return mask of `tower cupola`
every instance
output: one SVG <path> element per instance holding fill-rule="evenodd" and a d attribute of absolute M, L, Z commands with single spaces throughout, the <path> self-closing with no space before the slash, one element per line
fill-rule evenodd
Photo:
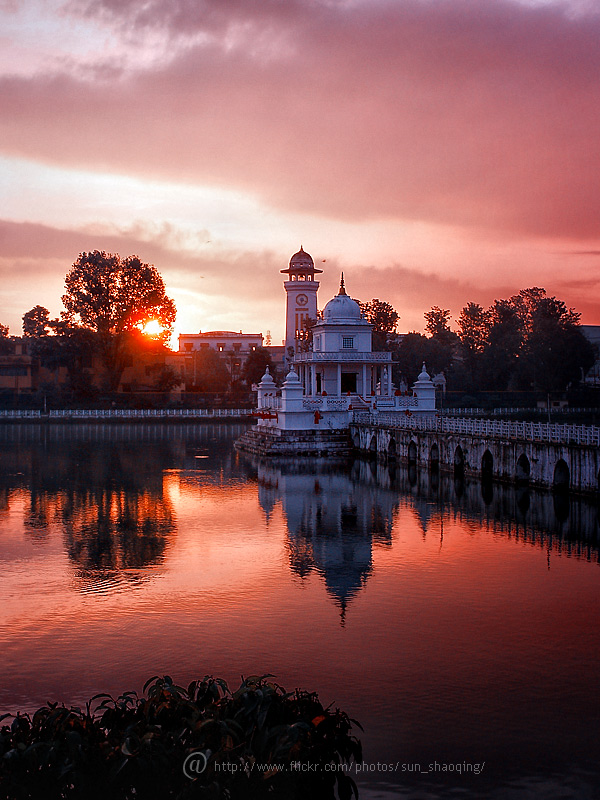
<path fill-rule="evenodd" d="M 300 250 L 291 257 L 288 269 L 281 270 L 281 273 L 289 275 L 289 280 L 301 280 L 308 281 L 313 280 L 316 273 L 322 273 L 322 270 L 315 268 L 313 259 L 309 254 L 305 252 L 301 246 Z"/>

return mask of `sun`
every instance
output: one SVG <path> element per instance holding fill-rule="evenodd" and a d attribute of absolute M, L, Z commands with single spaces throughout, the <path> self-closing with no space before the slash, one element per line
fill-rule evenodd
<path fill-rule="evenodd" d="M 160 323 L 157 319 L 151 319 L 142 329 L 143 333 L 148 336 L 158 336 L 163 332 L 163 328 Z"/>

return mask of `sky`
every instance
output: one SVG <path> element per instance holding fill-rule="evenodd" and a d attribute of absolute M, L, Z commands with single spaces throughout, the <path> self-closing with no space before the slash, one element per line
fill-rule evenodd
<path fill-rule="evenodd" d="M 137 256 L 157 267 L 178 310 L 176 334 L 222 329 L 267 334 L 279 345 L 284 334 L 283 270 L 301 244 L 321 269 L 320 307 L 336 293 L 343 269 L 348 293 L 364 302 L 375 297 L 391 303 L 400 314 L 399 331 L 423 330 L 423 313 L 434 305 L 451 310 L 454 323 L 466 302 L 490 303 L 531 286 L 541 286 L 581 312 L 583 323 L 600 325 L 600 8 L 595 0 L 191 0 L 0 0 L 0 321 L 18 336 L 23 314 L 39 303 L 58 316 L 67 272 L 81 251 L 99 250 Z"/>

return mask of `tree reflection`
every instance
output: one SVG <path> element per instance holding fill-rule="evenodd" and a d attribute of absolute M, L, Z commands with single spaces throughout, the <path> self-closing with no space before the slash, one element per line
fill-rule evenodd
<path fill-rule="evenodd" d="M 173 442 L 163 442 L 147 444 L 119 442 L 72 441 L 56 446 L 56 442 L 48 442 L 43 445 L 28 443 L 1 453 L 0 464 L 4 475 L 18 473 L 29 486 L 29 502 L 24 521 L 25 529 L 34 539 L 44 538 L 53 527 L 59 527 L 63 533 L 67 555 L 76 568 L 80 580 L 86 585 L 113 583 L 117 580 L 135 581 L 140 579 L 140 571 L 163 563 L 166 549 L 175 532 L 175 516 L 170 499 L 163 489 L 163 470 L 173 465 Z"/>

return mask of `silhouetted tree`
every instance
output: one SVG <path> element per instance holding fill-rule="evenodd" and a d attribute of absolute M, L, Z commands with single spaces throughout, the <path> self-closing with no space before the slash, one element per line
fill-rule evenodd
<path fill-rule="evenodd" d="M 166 341 L 171 334 L 176 312 L 174 303 L 166 294 L 163 280 L 155 267 L 143 262 L 135 255 L 123 259 L 117 254 L 96 251 L 81 254 L 65 278 L 66 292 L 62 299 L 66 310 L 63 314 L 63 322 L 71 328 L 92 331 L 96 336 L 98 351 L 104 366 L 104 388 L 115 390 L 118 386 L 124 365 L 123 359 L 127 341 L 132 331 L 139 329 L 152 320 L 158 320 L 163 329 L 162 340 Z"/>
<path fill-rule="evenodd" d="M 449 310 L 442 309 L 437 306 L 433 306 L 430 311 L 423 313 L 426 321 L 425 329 L 429 335 L 442 344 L 451 346 L 455 342 L 456 336 L 450 329 L 449 324 L 450 314 Z"/>
<path fill-rule="evenodd" d="M 318 320 L 308 317 L 303 317 L 297 345 L 298 347 L 298 352 L 308 352 L 312 350 L 313 346 L 313 330 Z M 293 358 L 294 354 L 293 350 L 289 357 Z M 288 348 L 289 351 L 292 348 Z"/>
<path fill-rule="evenodd" d="M 577 384 L 594 363 L 596 356 L 595 349 L 579 329 L 579 314 L 554 297 L 546 297 L 544 290 L 537 290 L 543 293 L 536 296 L 529 306 L 527 324 L 528 332 L 519 359 L 519 379 L 521 387 L 538 389 L 548 392 L 554 390 L 564 390 L 570 384 Z"/>
<path fill-rule="evenodd" d="M 207 392 L 219 392 L 228 391 L 230 384 L 230 375 L 226 366 L 216 351 L 211 348 L 207 348 L 194 352 L 195 364 L 195 379 L 194 384 L 197 389 Z"/>
<path fill-rule="evenodd" d="M 434 375 L 447 368 L 448 364 L 448 349 L 435 339 L 416 332 L 412 332 L 405 335 L 395 353 L 395 362 L 401 374 L 410 386 L 415 381 L 421 371 L 423 362 L 425 362 L 430 375 Z"/>
<path fill-rule="evenodd" d="M 258 347 L 248 355 L 242 370 L 242 379 L 249 387 L 253 384 L 259 383 L 268 366 L 272 376 L 274 372 L 271 354 L 264 348 Z"/>
<path fill-rule="evenodd" d="M 458 322 L 458 336 L 460 341 L 459 356 L 459 362 L 456 366 L 455 375 L 458 383 L 463 383 L 465 388 L 471 390 L 480 388 L 483 363 L 483 354 L 488 342 L 490 326 L 490 313 L 477 303 L 469 302 L 461 311 Z"/>
<path fill-rule="evenodd" d="M 361 311 L 365 317 L 373 326 L 372 332 L 373 336 L 373 350 L 378 351 L 386 350 L 391 336 L 396 333 L 396 326 L 400 317 L 391 304 L 375 298 L 367 303 L 359 302 Z"/>
<path fill-rule="evenodd" d="M 49 317 L 49 311 L 44 307 L 37 305 L 23 315 L 23 335 L 26 337 L 40 337 L 49 335 L 52 329 L 52 322 Z"/>
<path fill-rule="evenodd" d="M 0 354 L 4 354 L 8 353 L 12 350 L 12 346 L 11 341 L 9 335 L 9 327 L 1 323 L 0 324 Z"/>

